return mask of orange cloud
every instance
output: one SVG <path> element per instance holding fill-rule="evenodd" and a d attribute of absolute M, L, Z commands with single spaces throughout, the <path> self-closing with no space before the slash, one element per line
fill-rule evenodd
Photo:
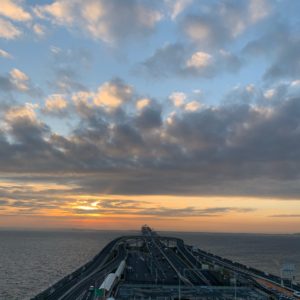
<path fill-rule="evenodd" d="M 27 12 L 20 6 L 15 3 L 15 1 L 11 0 L 1 0 L 1 4 L 0 15 L 2 15 L 15 21 L 27 21 L 31 20 L 31 15 Z"/>

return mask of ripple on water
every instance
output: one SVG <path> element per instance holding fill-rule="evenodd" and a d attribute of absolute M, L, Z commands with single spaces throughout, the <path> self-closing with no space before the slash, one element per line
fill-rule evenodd
<path fill-rule="evenodd" d="M 26 300 L 35 295 L 88 261 L 94 256 L 111 240 L 129 232 L 103 231 L 80 231 L 56 232 L 10 231 L 0 231 L 0 299 L 11 300 Z M 216 254 L 271 273 L 279 274 L 280 266 L 285 262 L 294 262 L 297 268 L 296 276 L 300 280 L 300 236 L 286 235 L 222 234 L 200 233 L 172 233 L 167 234 L 183 238 L 187 244 L 193 245 Z"/>

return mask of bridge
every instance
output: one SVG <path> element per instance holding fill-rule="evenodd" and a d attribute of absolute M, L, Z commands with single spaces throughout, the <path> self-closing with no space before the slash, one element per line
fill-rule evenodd
<path fill-rule="evenodd" d="M 112 299 L 217 299 L 251 299 L 255 300 L 276 299 L 300 299 L 295 296 L 298 286 L 290 288 L 281 287 L 276 277 L 214 255 L 184 244 L 182 239 L 159 235 L 145 224 L 142 228 L 140 235 L 131 235 L 119 237 L 108 244 L 92 260 L 36 296 L 31 300 L 89 300 Z M 263 284 L 262 279 L 272 285 Z M 273 285 L 278 286 L 275 290 Z"/>

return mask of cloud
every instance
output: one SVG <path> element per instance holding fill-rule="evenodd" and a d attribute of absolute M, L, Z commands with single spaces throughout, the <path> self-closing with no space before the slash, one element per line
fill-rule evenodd
<path fill-rule="evenodd" d="M 196 111 L 200 108 L 200 103 L 196 101 L 192 101 L 188 103 L 184 106 L 184 109 L 187 111 L 193 112 Z"/>
<path fill-rule="evenodd" d="M 0 73 L 0 178 L 0 205 L 7 211 L 15 211 L 21 214 L 37 214 L 51 209 L 51 214 L 62 212 L 66 215 L 75 212 L 85 218 L 90 214 L 138 218 L 206 217 L 251 212 L 252 208 L 240 208 L 234 206 L 202 207 L 200 201 L 211 196 L 234 197 L 237 202 L 244 197 L 257 197 L 265 201 L 272 199 L 299 201 L 300 189 L 300 107 L 299 24 L 296 12 L 300 4 L 260 0 L 238 1 L 229 0 L 175 1 L 105 0 L 56 0 L 37 2 L 30 7 L 27 1 L 5 1 L 0 13 L 0 36 L 7 45 L 0 49 L 0 56 L 4 65 L 18 64 Z M 35 99 L 39 91 L 33 83 L 35 68 L 27 68 L 29 61 L 21 61 L 26 52 L 10 50 L 24 32 L 24 44 L 45 48 L 42 56 L 47 59 L 46 65 L 39 65 L 47 72 L 47 79 L 37 79 L 48 94 Z M 139 195 L 171 195 L 200 196 L 197 205 L 184 204 L 180 207 L 154 202 L 133 200 Z M 156 96 L 140 92 L 132 84 L 138 81 L 143 88 L 151 90 L 152 84 L 139 76 L 143 74 L 155 80 L 168 79 L 154 85 Z M 108 80 L 117 65 L 121 66 L 121 74 L 129 75 L 130 83 L 118 78 Z M 111 50 L 128 49 L 132 55 L 117 57 Z M 269 216 L 276 218 L 298 218 L 300 214 L 286 213 Z M 112 66 L 106 74 L 98 70 L 99 63 Z M 50 40 L 38 38 L 54 30 L 59 30 Z M 140 40 L 155 33 L 156 29 L 160 30 L 147 45 Z M 90 74 L 106 76 L 98 82 L 90 81 Z M 65 187 L 45 186 L 57 181 Z M 136 74 L 129 73 L 134 64 L 138 64 Z M 64 43 L 54 41 L 58 37 L 65 37 Z M 74 47 L 64 47 L 71 39 Z M 226 94 L 219 94 L 235 84 Z M 10 178 L 15 184 L 5 185 Z M 118 199 L 121 195 L 127 195 L 125 200 Z M 19 58 L 8 61 L 14 54 Z"/>
<path fill-rule="evenodd" d="M 1 91 L 10 91 L 14 89 L 14 86 L 11 81 L 9 76 L 6 76 L 0 75 L 0 87 Z"/>
<path fill-rule="evenodd" d="M 300 76 L 299 69 L 299 61 L 300 57 L 298 49 L 300 45 L 300 41 L 299 37 L 297 24 L 292 22 L 284 22 L 275 18 L 272 23 L 263 31 L 261 35 L 248 42 L 243 49 L 243 54 L 250 60 L 259 57 L 266 59 L 267 63 L 266 67 L 264 71 L 263 78 L 266 82 L 274 82 L 275 80 L 286 79 L 293 79 L 296 77 Z M 296 9 L 299 7 L 295 7 L 292 9 Z M 279 39 L 281 43 L 278 43 Z"/>
<path fill-rule="evenodd" d="M 145 209 L 138 213 L 140 213 L 140 214 L 161 216 L 168 217 L 179 216 L 177 217 L 198 216 L 203 216 L 207 217 L 218 216 L 228 213 L 233 212 L 249 212 L 254 210 L 250 208 L 244 209 L 243 209 L 228 207 L 219 207 L 213 208 L 199 209 L 192 207 L 178 208 L 180 209 L 171 208 L 159 207 L 161 208 L 157 208 Z"/>
<path fill-rule="evenodd" d="M 108 216 L 117 215 L 121 215 L 125 217 L 149 216 L 164 217 L 170 218 L 175 217 L 218 217 L 226 214 L 239 213 L 243 214 L 255 211 L 255 209 L 248 207 L 202 207 L 199 202 L 199 207 L 187 206 L 176 208 L 171 207 L 152 201 L 147 201 L 128 199 L 102 198 L 98 196 L 80 197 L 80 193 L 76 190 L 76 186 L 52 183 L 47 180 L 45 183 L 37 182 L 16 182 L 6 181 L 0 185 L 0 206 L 19 215 L 30 214 L 43 214 L 47 211 L 53 210 L 62 212 L 65 215 L 71 212 L 80 215 Z"/>
<path fill-rule="evenodd" d="M 299 87 L 300 85 L 300 80 L 294 80 L 291 82 L 291 86 L 294 87 Z"/>
<path fill-rule="evenodd" d="M 209 53 L 201 51 L 192 51 L 187 47 L 182 44 L 177 43 L 175 44 L 168 44 L 156 50 L 153 55 L 148 58 L 137 66 L 136 72 L 156 78 L 178 76 L 182 78 L 196 77 L 209 78 L 214 77 L 224 72 L 238 72 L 242 65 L 242 61 L 239 57 L 232 53 L 221 49 L 213 53 Z"/>
<path fill-rule="evenodd" d="M 186 55 L 184 46 L 180 44 L 169 44 L 157 49 L 154 54 L 143 62 L 141 64 L 138 68 L 140 67 L 140 70 L 151 76 L 156 77 L 166 77 L 172 74 L 182 74 L 184 67 L 184 60 Z"/>
<path fill-rule="evenodd" d="M 148 1 L 143 2 L 134 0 L 124 2 L 119 0 L 105 1 L 88 0 L 83 2 L 78 0 L 73 1 L 57 0 L 50 4 L 36 6 L 34 10 L 37 16 L 41 18 L 48 19 L 54 23 L 72 29 L 82 30 L 87 34 L 93 38 L 110 44 L 122 39 L 137 36 L 141 37 L 152 32 L 155 26 L 162 18 L 162 14 L 156 9 L 151 7 L 152 2 Z"/>
<path fill-rule="evenodd" d="M 172 20 L 175 20 L 179 14 L 180 15 L 193 1 L 194 0 L 165 0 L 167 6 Z"/>
<path fill-rule="evenodd" d="M 263 0 L 252 0 L 251 2 L 250 0 L 248 11 L 249 9 L 249 20 L 251 23 L 255 23 L 266 17 L 270 14 L 272 7 L 271 9 L 271 4 L 269 1 Z"/>
<path fill-rule="evenodd" d="M 98 113 L 102 115 L 110 114 L 111 118 L 113 116 L 117 118 L 119 117 L 121 118 L 123 113 L 122 108 L 136 100 L 136 96 L 133 87 L 127 84 L 122 80 L 118 78 L 111 79 L 113 80 L 105 82 L 98 87 L 95 91 L 81 91 L 74 93 L 71 98 L 77 112 L 82 117 L 88 122 L 92 121 L 97 123 L 98 116 L 97 115 Z M 95 120 L 91 119 L 95 118 Z"/>
<path fill-rule="evenodd" d="M 94 97 L 94 104 L 97 106 L 101 106 L 105 107 L 109 109 L 117 108 L 118 107 L 124 103 L 130 101 L 132 97 L 133 91 L 131 87 L 125 84 L 119 79 L 112 80 L 114 81 L 104 83 L 98 90 Z"/>
<path fill-rule="evenodd" d="M 5 114 L 5 118 L 7 122 L 14 123 L 15 121 L 22 120 L 27 120 L 32 123 L 38 122 L 37 121 L 35 110 L 36 107 L 34 105 L 27 103 L 26 105 L 22 106 L 15 106 L 10 108 Z"/>
<path fill-rule="evenodd" d="M 36 113 L 35 111 L 37 107 L 29 103 L 24 106 L 15 106 L 9 109 L 5 114 L 4 118 L 7 131 L 11 138 L 16 144 L 14 148 L 14 152 L 10 154 L 9 153 L 5 154 L 7 159 L 13 158 L 14 155 L 18 155 L 23 152 L 23 155 L 34 155 L 38 153 L 46 151 L 47 147 L 47 141 L 46 143 L 47 134 L 50 133 L 50 128 L 45 124 L 37 119 Z"/>
<path fill-rule="evenodd" d="M 98 202 L 96 206 L 92 207 L 89 209 L 84 209 L 78 208 L 74 210 L 75 213 L 80 214 L 94 214 L 113 215 L 117 214 L 122 215 L 135 215 L 147 216 L 174 217 L 215 217 L 234 212 L 237 213 L 245 213 L 255 211 L 251 208 L 220 207 L 216 207 L 208 208 L 201 209 L 189 206 L 182 208 L 175 208 L 160 206 L 148 201 L 126 200 L 105 199 Z"/>
<path fill-rule="evenodd" d="M 67 92 L 71 93 L 70 92 L 78 90 L 85 90 L 86 88 L 80 81 L 79 75 L 77 70 L 72 67 L 66 66 L 61 67 L 57 66 L 55 66 L 53 71 L 54 75 L 54 79 L 53 80 L 49 82 L 49 86 L 53 88 L 57 91 L 64 93 Z"/>
<path fill-rule="evenodd" d="M 74 61 L 81 66 L 87 69 L 91 66 L 93 60 L 91 52 L 86 48 L 77 48 L 73 49 L 71 48 L 63 49 L 55 46 L 51 46 L 49 50 L 50 50 L 52 62 L 58 65 L 59 68 L 69 67 L 73 66 Z"/>
<path fill-rule="evenodd" d="M 97 202 L 97 206 L 100 207 L 110 209 L 116 209 L 120 210 L 127 209 L 136 209 L 141 207 L 141 205 L 144 205 L 150 203 L 146 201 L 129 200 L 125 199 L 126 200 L 110 199 L 104 199 Z"/>
<path fill-rule="evenodd" d="M 220 47 L 222 47 L 232 41 L 243 33 L 249 28 L 270 15 L 272 11 L 272 7 L 269 1 L 261 0 L 253 0 L 245 2 L 223 1 L 217 1 L 212 4 L 210 3 L 204 2 L 198 5 L 198 9 L 194 9 L 194 13 L 185 15 L 180 25 L 183 31 L 190 40 L 200 45 L 202 49 L 210 49 Z"/>
<path fill-rule="evenodd" d="M 18 69 L 15 68 L 10 71 L 10 76 L 12 84 L 19 90 L 22 91 L 26 91 L 29 89 L 28 85 L 29 77 L 23 72 Z"/>
<path fill-rule="evenodd" d="M 22 181 L 22 183 L 17 181 L 13 182 L 5 180 L 0 185 L 0 204 L 9 211 L 16 213 L 19 215 L 30 214 L 39 214 L 48 210 L 54 210 L 63 209 L 71 201 L 68 197 L 70 192 L 70 186 L 64 186 L 63 184 L 51 183 L 50 182 L 44 183 L 37 182 L 34 184 Z M 77 200 L 73 200 L 75 204 Z"/>
<path fill-rule="evenodd" d="M 24 73 L 24 72 L 16 68 L 12 68 L 9 73 L 4 75 L 0 75 L 0 91 L 8 93 L 8 92 L 12 92 L 25 93 L 31 96 L 35 97 L 37 96 L 41 96 L 41 90 L 33 85 L 28 75 Z"/>
<path fill-rule="evenodd" d="M 2 0 L 1 3 L 0 15 L 4 16 L 11 19 L 11 20 L 18 21 L 27 21 L 31 20 L 31 14 L 26 11 L 19 5 L 16 2 L 18 1 L 8 0 Z"/>
<path fill-rule="evenodd" d="M 0 75 L 0 91 L 6 93 L 6 97 L 10 97 L 12 102 L 13 100 L 11 92 L 16 93 L 21 93 L 29 95 L 32 97 L 38 97 L 42 96 L 42 91 L 38 87 L 34 86 L 29 76 L 22 71 L 16 68 L 12 68 L 8 74 Z"/>
<path fill-rule="evenodd" d="M 225 43 L 230 37 L 230 33 L 223 26 L 220 22 L 221 21 L 210 16 L 200 16 L 192 15 L 185 18 L 183 22 L 183 29 L 186 34 L 192 41 L 197 41 L 195 42 L 200 43 L 206 48 L 215 46 L 219 46 Z"/>
<path fill-rule="evenodd" d="M 51 144 L 52 134 L 50 127 L 38 119 L 36 112 L 38 108 L 37 105 L 29 103 L 25 105 L 16 105 L 9 108 L 4 114 L 4 120 L 5 136 L 1 141 L 1 154 L 5 156 L 6 159 L 2 158 L 0 164 L 9 172 L 14 172 L 11 163 L 18 163 L 20 168 L 24 170 L 27 168 L 26 166 L 31 159 L 29 157 L 35 157 L 34 160 L 38 160 L 34 164 L 33 168 L 34 172 L 39 172 L 43 169 L 50 163 L 55 170 L 62 161 L 63 157 L 59 149 L 58 149 Z M 9 136 L 9 140 L 5 138 Z M 28 157 L 24 161 L 24 157 Z"/>
<path fill-rule="evenodd" d="M 49 67 L 51 71 L 53 76 L 48 82 L 49 86 L 57 92 L 64 93 L 73 93 L 76 91 L 80 91 L 87 90 L 86 86 L 81 83 L 83 71 L 87 72 L 90 68 L 92 64 L 92 56 L 90 52 L 86 48 L 70 49 L 62 49 L 58 47 L 52 46 L 49 48 L 51 56 L 51 64 Z"/>
<path fill-rule="evenodd" d="M 59 94 L 52 94 L 54 95 L 50 95 L 45 101 L 45 106 L 43 110 L 46 114 L 49 114 L 60 115 L 66 112 L 68 104 L 69 103 L 65 100 L 63 95 Z"/>
<path fill-rule="evenodd" d="M 272 99 L 276 92 L 276 90 L 272 88 L 273 89 L 269 89 L 264 92 L 264 97 L 267 99 Z"/>
<path fill-rule="evenodd" d="M 42 37 L 45 35 L 46 31 L 45 27 L 43 25 L 39 24 L 34 24 L 33 27 L 32 26 L 34 32 L 37 36 Z"/>
<path fill-rule="evenodd" d="M 151 100 L 147 98 L 143 98 L 143 99 L 138 100 L 136 104 L 136 106 L 137 110 L 142 110 L 150 104 Z"/>
<path fill-rule="evenodd" d="M 142 110 L 139 114 L 134 120 L 136 127 L 142 129 L 142 130 L 157 129 L 162 125 L 162 118 L 161 113 L 162 115 L 161 107 L 158 105 L 153 104 L 150 106 L 148 106 Z"/>
<path fill-rule="evenodd" d="M 22 32 L 15 26 L 9 21 L 4 19 L 0 18 L 0 38 L 3 38 L 9 40 L 14 39 L 20 36 Z"/>
<path fill-rule="evenodd" d="M 277 56 L 270 67 L 265 71 L 264 78 L 272 81 L 279 78 L 294 78 L 300 76 L 300 55 L 298 50 L 300 46 L 300 39 L 291 37 L 291 39 L 286 41 L 287 42 L 282 41 L 285 45 L 284 47 L 282 44 L 279 50 Z"/>
<path fill-rule="evenodd" d="M 295 88 L 289 83 L 285 86 L 285 93 L 281 93 L 279 87 L 273 87 L 277 91 L 272 100 L 266 100 L 263 89 L 259 90 L 257 86 L 249 85 L 239 89 L 229 96 L 233 100 L 214 106 L 205 105 L 198 109 L 200 104 L 187 101 L 171 115 L 165 106 L 158 104 L 154 99 L 140 110 L 134 109 L 138 99 L 142 99 L 132 87 L 119 79 L 103 83 L 100 88 L 89 92 L 77 92 L 72 95 L 66 95 L 64 100 L 70 102 L 65 111 L 77 115 L 78 122 L 74 123 L 67 134 L 54 133 L 49 126 L 39 119 L 36 106 L 13 106 L 6 109 L 0 141 L 1 145 L 0 165 L 3 172 L 11 172 L 23 174 L 47 174 L 52 177 L 63 171 L 67 180 L 78 186 L 78 192 L 83 193 L 124 194 L 175 194 L 198 195 L 257 195 L 268 197 L 298 198 L 300 174 L 299 116 L 300 108 L 296 89 L 290 96 L 288 91 Z M 56 101 L 49 101 L 49 107 L 57 109 Z M 99 96 L 101 102 L 95 103 Z"/>
<path fill-rule="evenodd" d="M 197 51 L 199 52 L 194 53 L 187 61 L 187 67 L 192 68 L 199 69 L 204 68 L 208 66 L 212 63 L 212 57 L 210 54 L 203 52 Z"/>
<path fill-rule="evenodd" d="M 176 107 L 179 107 L 183 105 L 187 97 L 185 93 L 179 92 L 173 92 L 169 97 L 169 99 L 174 103 L 172 104 Z"/>
<path fill-rule="evenodd" d="M 0 49 L 0 57 L 11 59 L 12 57 L 12 55 L 4 50 L 2 49 Z"/>
<path fill-rule="evenodd" d="M 93 118 L 98 119 L 97 114 L 105 115 L 110 114 L 110 117 L 118 118 L 122 118 L 123 114 L 123 110 L 122 109 L 136 101 L 137 97 L 133 88 L 133 87 L 127 84 L 119 78 L 115 78 L 102 84 L 94 91 L 81 91 L 73 93 L 71 97 L 72 106 L 79 115 L 86 121 L 90 122 Z"/>
<path fill-rule="evenodd" d="M 270 217 L 281 218 L 300 218 L 300 214 L 279 214 L 275 215 L 271 215 Z"/>
<path fill-rule="evenodd" d="M 10 71 L 10 74 L 13 80 L 20 81 L 28 81 L 28 79 L 29 79 L 27 75 L 18 69 L 15 68 Z"/>

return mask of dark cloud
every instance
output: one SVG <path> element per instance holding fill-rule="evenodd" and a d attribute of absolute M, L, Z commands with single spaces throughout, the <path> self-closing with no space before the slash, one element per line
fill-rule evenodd
<path fill-rule="evenodd" d="M 156 7 L 155 1 L 149 1 L 129 0 L 125 2 L 120 0 L 102 1 L 88 0 L 83 2 L 78 0 L 74 1 L 58 0 L 55 4 L 60 7 L 63 12 L 63 18 L 61 14 L 57 14 L 57 10 L 51 4 L 47 5 L 37 5 L 34 10 L 39 17 L 49 20 L 56 24 L 65 26 L 69 29 L 76 29 L 84 32 L 89 36 L 95 39 L 111 44 L 121 41 L 127 40 L 133 37 L 143 37 L 152 33 L 157 22 L 161 19 L 162 15 Z"/>
<path fill-rule="evenodd" d="M 29 107 L 16 106 L 6 112 L 6 125 L 7 123 L 6 133 L 0 141 L 1 145 L 1 151 L 3 155 L 0 159 L 1 168 L 14 172 L 15 166 L 14 164 L 18 164 L 20 169 L 25 168 L 24 170 L 35 161 L 36 161 L 32 167 L 32 171 L 38 172 L 45 168 L 48 169 L 46 166 L 52 161 L 54 169 L 59 166 L 64 158 L 60 150 L 55 148 L 50 141 L 52 133 L 50 127 L 44 123 L 37 120 L 34 113 L 33 109 Z M 6 137 L 8 135 L 13 142 L 9 142 Z"/>
<path fill-rule="evenodd" d="M 282 78 L 296 78 L 300 76 L 300 55 L 298 50 L 300 46 L 299 31 L 299 24 L 292 21 L 283 20 L 279 16 L 278 19 L 268 26 L 259 37 L 247 43 L 243 50 L 248 59 L 251 58 L 257 59 L 258 56 L 267 57 L 269 60 L 269 64 L 266 69 L 263 76 L 264 80 L 272 82 Z"/>
<path fill-rule="evenodd" d="M 46 124 L 40 123 L 36 123 L 26 118 L 19 118 L 9 123 L 10 125 L 9 134 L 13 137 L 20 147 L 24 146 L 23 150 L 25 151 L 28 146 L 33 155 L 37 151 L 43 151 L 47 149 L 47 144 L 44 139 L 50 132 L 50 128 Z"/>
<path fill-rule="evenodd" d="M 166 77 L 170 74 L 179 74 L 183 72 L 184 66 L 184 61 L 187 57 L 183 45 L 179 44 L 170 44 L 158 49 L 157 49 L 153 55 L 141 64 L 140 70 L 144 72 L 148 72 L 151 76 L 158 77 Z M 139 66 L 137 70 L 139 72 Z"/>
<path fill-rule="evenodd" d="M 300 218 L 300 214 L 280 214 L 276 215 L 272 215 L 269 217 L 282 218 Z"/>
<path fill-rule="evenodd" d="M 10 200 L 12 203 L 21 202 L 33 201 L 37 203 L 47 203 L 51 200 L 59 202 L 64 204 L 65 199 L 63 198 L 65 195 L 69 195 L 70 191 L 68 188 L 64 189 L 60 188 L 61 189 L 49 188 L 35 189 L 34 187 L 28 186 L 22 178 L 23 184 L 18 183 L 18 184 L 10 184 L 6 186 L 0 188 L 0 197 L 1 201 L 6 201 Z"/>
<path fill-rule="evenodd" d="M 292 39 L 284 42 L 286 46 L 281 48 L 277 56 L 270 67 L 266 71 L 264 75 L 265 79 L 272 80 L 280 78 L 296 78 L 300 76 L 300 55 L 299 51 L 300 45 L 300 38 Z"/>
<path fill-rule="evenodd" d="M 267 0 L 257 1 L 237 1 L 227 0 L 225 1 L 202 1 L 195 4 L 192 11 L 191 11 L 182 18 L 180 26 L 182 30 L 188 38 L 197 44 L 203 49 L 217 49 L 222 48 L 231 42 L 231 43 L 240 36 L 254 27 L 258 23 L 272 15 L 272 2 Z"/>
<path fill-rule="evenodd" d="M 198 77 L 209 78 L 214 77 L 224 72 L 237 72 L 241 67 L 243 63 L 240 57 L 234 54 L 221 49 L 221 50 L 210 52 L 197 51 L 195 47 L 187 47 L 182 44 L 176 43 L 178 44 L 169 44 L 157 49 L 154 54 L 136 67 L 135 72 L 147 75 L 154 78 L 179 76 L 182 77 Z"/>
<path fill-rule="evenodd" d="M 187 15 L 182 22 L 181 26 L 186 35 L 196 42 L 201 44 L 202 48 L 210 49 L 216 47 L 216 46 L 220 47 L 227 43 L 231 38 L 230 28 L 225 24 L 224 25 L 224 20 L 217 15 L 210 12 L 209 14 L 195 15 Z"/>
<path fill-rule="evenodd" d="M 11 109 L 6 115 L 6 130 L 2 131 L 0 164 L 2 172 L 10 172 L 24 174 L 30 174 L 31 178 L 48 175 L 51 179 L 60 177 L 56 173 L 63 173 L 66 184 L 74 184 L 73 193 L 129 194 L 175 194 L 198 195 L 252 195 L 264 197 L 275 197 L 298 198 L 300 173 L 300 130 L 300 103 L 299 98 L 289 98 L 263 106 L 265 100 L 245 101 L 243 93 L 235 95 L 241 99 L 217 106 L 206 107 L 194 112 L 179 111 L 170 117 L 155 102 L 136 112 L 119 108 L 112 113 L 98 106 L 86 107 L 86 114 L 81 114 L 81 120 L 70 134 L 64 136 L 52 133 L 52 129 L 34 116 L 32 110 Z M 264 97 L 258 93 L 255 97 Z"/>
<path fill-rule="evenodd" d="M 18 80 L 11 75 L 12 70 L 9 74 L 0 75 L 0 93 L 4 93 L 5 95 L 13 93 L 23 93 L 28 95 L 32 97 L 41 97 L 43 94 L 42 90 L 39 87 L 35 86 L 29 78 L 25 80 Z M 4 102 L 1 98 L 0 100 L 0 107 L 3 101 Z"/>
<path fill-rule="evenodd" d="M 300 7 L 298 1 L 253 1 L 213 0 L 193 1 L 181 12 L 179 2 L 172 12 L 164 11 L 170 1 L 114 0 L 107 1 L 97 0 L 58 0 L 54 3 L 36 5 L 32 9 L 37 18 L 43 19 L 43 25 L 53 23 L 57 26 L 64 26 L 75 35 L 83 32 L 102 47 L 104 43 L 114 47 L 99 49 L 103 57 L 93 57 L 90 51 L 95 45 L 88 45 L 84 48 L 61 49 L 51 46 L 48 64 L 44 67 L 50 95 L 44 105 L 37 106 L 30 104 L 20 106 L 17 101 L 27 102 L 43 94 L 32 82 L 25 70 L 12 69 L 0 75 L 0 209 L 35 216 L 50 209 L 52 215 L 57 212 L 76 213 L 79 218 L 88 218 L 88 214 L 120 215 L 125 221 L 131 215 L 140 220 L 203 216 L 207 217 L 252 212 L 254 208 L 224 207 L 203 208 L 199 205 L 174 208 L 155 202 L 133 200 L 136 195 L 170 195 L 199 196 L 199 201 L 205 197 L 257 197 L 267 201 L 273 198 L 299 202 L 300 188 L 300 58 L 299 19 L 296 13 Z M 229 73 L 220 86 L 220 92 L 235 82 L 251 79 L 259 84 L 237 85 L 222 97 L 221 104 L 204 104 L 207 89 L 216 88 L 208 98 L 218 94 L 217 80 L 204 87 L 203 102 L 193 111 L 188 111 L 188 102 L 177 106 L 171 102 L 165 103 L 138 93 L 128 84 L 118 77 L 106 82 L 93 91 L 85 85 L 90 76 L 85 75 L 96 65 L 93 60 L 106 59 L 112 63 L 110 73 L 118 69 L 116 62 L 120 63 L 123 76 L 134 63 L 136 68 L 131 75 L 145 75 L 152 79 L 186 79 L 181 90 L 188 94 L 188 89 L 201 87 L 204 81 Z M 146 50 L 139 43 L 154 32 L 161 19 L 164 28 Z M 270 218 L 298 218 L 299 214 L 273 214 Z M 250 66 L 239 78 L 233 78 L 246 63 Z M 119 53 L 126 49 L 135 54 L 127 58 Z M 170 87 L 168 80 L 166 86 L 156 93 L 164 94 Z M 54 116 L 67 119 L 52 124 Z M 170 40 L 160 43 L 168 32 Z M 144 88 L 149 89 L 151 82 L 143 82 Z M 127 195 L 125 200 L 118 200 L 120 195 Z M 98 200 L 104 196 L 114 198 Z M 85 47 L 85 37 L 80 46 Z M 216 103 L 216 99 L 209 99 L 211 103 Z M 130 39 L 137 44 L 129 45 Z M 174 92 L 181 89 L 174 86 Z M 140 63 L 133 62 L 138 58 Z M 130 78 L 134 81 L 141 78 Z"/>
<path fill-rule="evenodd" d="M 282 48 L 282 44 L 277 41 L 288 41 L 290 34 L 290 29 L 287 23 L 276 20 L 266 28 L 262 31 L 260 35 L 254 39 L 247 42 L 242 51 L 245 54 L 252 55 L 253 57 L 262 56 L 271 56 L 277 53 Z M 289 46 L 285 44 L 284 46 Z"/>
<path fill-rule="evenodd" d="M 0 75 L 0 87 L 1 91 L 6 91 L 4 92 L 12 91 L 14 90 L 14 86 L 11 81 L 9 77 L 10 76 L 6 76 Z"/>
<path fill-rule="evenodd" d="M 55 209 L 59 208 L 59 205 L 54 202 L 56 201 L 47 201 L 50 203 L 40 203 L 36 201 L 33 200 L 35 199 L 32 199 L 28 201 L 16 201 L 12 203 L 9 204 L 10 207 L 20 208 L 24 209 L 24 208 L 31 211 L 43 209 Z"/>
<path fill-rule="evenodd" d="M 143 109 L 141 113 L 136 117 L 135 122 L 137 127 L 142 129 L 152 129 L 159 128 L 162 124 L 162 118 L 161 114 L 162 112 L 160 107 L 155 107 L 151 106 Z"/>
<path fill-rule="evenodd" d="M 225 196 L 252 196 L 267 199 L 275 198 L 286 199 L 299 199 L 300 188 L 299 187 L 299 179 L 292 180 L 276 178 L 270 179 L 266 179 L 267 175 L 253 175 L 259 173 L 259 166 L 252 166 L 250 165 L 230 170 L 230 166 L 224 166 L 212 165 L 203 163 L 203 167 L 201 171 L 181 170 L 173 166 L 168 166 L 170 171 L 157 170 L 147 171 L 129 171 L 123 174 L 108 174 L 105 176 L 96 175 L 84 176 L 69 181 L 76 182 L 79 187 L 73 191 L 76 193 L 105 194 L 133 195 L 137 194 L 142 195 L 165 195 L 212 196 L 216 195 Z M 152 162 L 158 168 L 163 169 L 161 161 Z M 279 174 L 277 169 L 271 176 L 277 177 Z M 255 171 L 254 174 L 248 174 L 247 171 L 251 172 Z M 247 179 L 256 176 L 256 179 Z"/>

